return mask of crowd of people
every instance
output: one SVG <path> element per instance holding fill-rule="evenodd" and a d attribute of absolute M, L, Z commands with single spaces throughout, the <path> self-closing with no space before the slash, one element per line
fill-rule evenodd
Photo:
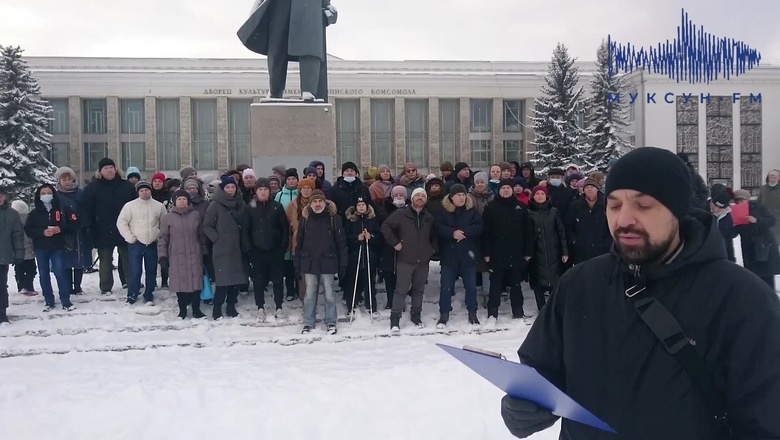
<path fill-rule="evenodd" d="M 563 273 L 573 266 L 610 252 L 614 241 L 608 225 L 604 190 L 610 171 L 584 174 L 574 165 L 537 172 L 530 163 L 502 162 L 480 172 L 464 162 L 440 164 L 440 174 L 422 175 L 414 163 L 407 163 L 396 177 L 387 165 L 371 166 L 362 176 L 356 163 L 343 163 L 340 176 L 332 183 L 326 178 L 324 163 L 315 160 L 301 172 L 278 164 L 266 178 L 244 164 L 217 177 L 201 176 L 193 167 L 184 167 L 176 179 L 157 172 L 145 181 L 136 167 L 129 167 L 124 178 L 111 158 L 103 158 L 92 181 L 82 189 L 72 168 L 58 168 L 52 183 L 38 187 L 31 208 L 22 200 L 11 200 L 0 190 L 0 320 L 8 322 L 7 266 L 14 264 L 19 293 L 36 296 L 33 281 L 37 273 L 47 313 L 56 306 L 50 276 L 53 272 L 62 309 L 74 310 L 70 296 L 82 294 L 82 275 L 94 265 L 93 248 L 99 262 L 99 291 L 106 296 L 114 291 L 114 255 L 117 251 L 120 283 L 127 290 L 126 305 L 154 305 L 154 292 L 167 289 L 177 295 L 180 318 L 202 318 L 201 290 L 214 288 L 211 318 L 236 317 L 238 296 L 253 286 L 258 321 L 266 321 L 265 289 L 272 285 L 275 319 L 286 320 L 285 301 L 303 301 L 303 333 L 313 330 L 319 294 L 324 293 L 326 330 L 335 334 L 338 318 L 337 289 L 349 317 L 358 306 L 377 317 L 381 308 L 389 310 L 391 330 L 399 331 L 407 296 L 411 296 L 410 321 L 421 328 L 422 299 L 432 260 L 441 263 L 441 281 L 438 328 L 447 327 L 457 279 L 462 280 L 469 323 L 479 325 L 479 304 L 486 308 L 489 322 L 496 322 L 502 294 L 508 290 L 512 319 L 525 318 L 521 283 L 529 282 L 540 311 L 554 291 Z M 772 169 L 756 201 L 746 192 L 715 184 L 709 190 L 690 164 L 692 209 L 707 209 L 716 218 L 730 257 L 734 262 L 733 239 L 740 234 L 745 266 L 774 287 L 774 275 L 780 273 L 779 228 L 773 227 L 780 216 L 780 171 Z M 750 205 L 746 223 L 734 222 L 732 207 L 745 203 Z M 384 282 L 386 297 L 378 304 L 376 285 Z"/>

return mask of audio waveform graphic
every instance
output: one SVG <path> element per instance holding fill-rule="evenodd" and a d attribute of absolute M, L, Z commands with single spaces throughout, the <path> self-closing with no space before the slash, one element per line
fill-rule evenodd
<path fill-rule="evenodd" d="M 728 79 L 732 76 L 739 76 L 759 65 L 761 58 L 760 52 L 741 41 L 725 37 L 718 37 L 705 31 L 703 26 L 696 27 L 683 8 L 681 25 L 677 27 L 677 38 L 648 48 L 637 47 L 629 43 L 624 45 L 613 41 L 608 35 L 608 47 L 610 60 L 609 74 L 630 73 L 640 68 L 654 74 L 663 74 L 677 82 L 686 81 L 690 83 L 709 83 L 720 78 Z"/>

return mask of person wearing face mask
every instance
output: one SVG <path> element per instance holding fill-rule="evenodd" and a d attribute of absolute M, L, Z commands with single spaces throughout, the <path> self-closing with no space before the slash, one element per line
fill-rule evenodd
<path fill-rule="evenodd" d="M 352 162 L 345 162 L 342 166 L 342 176 L 338 178 L 332 189 L 330 198 L 335 204 L 343 225 L 346 224 L 346 210 L 355 205 L 358 198 L 362 198 L 367 201 L 372 200 L 368 189 L 362 182 L 358 176 L 358 168 L 356 164 Z"/>
<path fill-rule="evenodd" d="M 547 188 L 551 206 L 556 208 L 564 219 L 567 214 L 570 206 L 575 197 L 575 192 L 566 185 L 564 181 L 564 177 L 565 173 L 563 169 L 559 168 L 554 168 L 548 171 Z"/>
<path fill-rule="evenodd" d="M 72 282 L 69 278 L 65 265 L 66 252 L 75 249 L 77 239 L 76 235 L 79 225 L 79 220 L 77 214 L 61 204 L 54 185 L 44 184 L 37 189 L 35 195 L 35 208 L 30 212 L 24 227 L 25 232 L 33 241 L 33 248 L 39 270 L 39 279 L 45 303 L 44 313 L 54 309 L 55 301 L 50 277 L 50 273 L 54 273 L 63 310 L 68 311 L 76 310 L 70 299 L 72 287 Z"/>
<path fill-rule="evenodd" d="M 776 220 L 776 225 L 771 229 L 776 241 L 780 242 L 780 170 L 774 169 L 768 173 L 765 184 L 759 190 L 758 202 L 768 210 Z"/>

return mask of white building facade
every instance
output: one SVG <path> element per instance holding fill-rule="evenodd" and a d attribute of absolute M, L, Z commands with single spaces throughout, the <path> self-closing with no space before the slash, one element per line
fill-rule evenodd
<path fill-rule="evenodd" d="M 252 163 L 249 141 L 249 105 L 267 95 L 267 67 L 264 59 L 146 59 L 29 57 L 29 64 L 41 85 L 42 93 L 54 108 L 51 130 L 53 137 L 52 161 L 59 166 L 71 166 L 85 179 L 91 177 L 101 157 L 113 157 L 121 168 L 137 166 L 146 178 L 158 169 L 174 177 L 182 166 L 193 166 L 205 173 L 226 171 L 241 163 Z M 530 117 L 547 72 L 547 62 L 407 61 L 389 62 L 329 59 L 329 101 L 335 105 L 337 142 L 333 163 L 355 162 L 364 170 L 372 165 L 387 164 L 397 172 L 408 162 L 414 162 L 422 173 L 437 172 L 440 162 L 465 161 L 478 170 L 500 161 L 526 161 L 534 148 Z M 628 76 L 637 100 L 630 106 L 630 142 L 638 146 L 652 145 L 689 153 L 709 182 L 722 180 L 754 190 L 769 169 L 780 166 L 780 125 L 769 122 L 780 114 L 780 69 L 759 68 L 737 78 L 710 84 L 679 84 L 662 76 L 638 72 Z M 594 67 L 593 62 L 579 62 L 580 84 L 588 87 Z M 287 93 L 297 95 L 298 80 L 292 64 Z M 699 103 L 700 94 L 710 94 L 710 104 Z M 720 96 L 729 96 L 729 105 L 721 104 Z M 267 170 L 255 170 L 260 174 L 270 174 L 272 163 Z M 736 92 L 743 94 L 738 102 L 732 102 Z M 646 97 L 655 92 L 655 104 Z"/>

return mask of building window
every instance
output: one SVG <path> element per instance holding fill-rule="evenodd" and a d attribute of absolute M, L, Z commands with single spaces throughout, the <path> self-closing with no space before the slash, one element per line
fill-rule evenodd
<path fill-rule="evenodd" d="M 428 100 L 405 100 L 406 148 L 407 162 L 411 162 L 415 164 L 419 167 L 428 168 Z"/>
<path fill-rule="evenodd" d="M 158 158 L 158 168 L 162 170 L 178 170 L 180 167 L 179 143 L 180 131 L 180 111 L 178 99 L 157 99 L 157 136 Z"/>
<path fill-rule="evenodd" d="M 378 164 L 387 164 L 391 169 L 395 169 L 395 117 L 394 100 L 380 99 L 371 99 L 371 134 L 372 162 Z"/>
<path fill-rule="evenodd" d="M 91 143 L 84 143 L 84 156 L 85 170 L 92 171 L 98 171 L 98 167 L 99 161 L 107 156 L 107 142 L 93 142 Z"/>
<path fill-rule="evenodd" d="M 470 140 L 471 152 L 471 167 L 475 169 L 485 168 L 490 166 L 492 161 L 492 142 L 489 140 Z"/>
<path fill-rule="evenodd" d="M 740 141 L 741 167 L 741 188 L 750 191 L 752 195 L 757 195 L 760 188 L 763 183 L 762 166 L 762 103 L 751 100 L 740 100 L 740 128 L 741 132 Z"/>
<path fill-rule="evenodd" d="M 504 133 L 521 133 L 523 128 L 523 100 L 504 100 Z"/>
<path fill-rule="evenodd" d="M 192 118 L 193 138 L 192 142 L 193 150 L 193 167 L 200 170 L 214 170 L 217 168 L 216 155 L 217 131 L 216 126 L 217 121 L 216 100 L 192 100 Z"/>
<path fill-rule="evenodd" d="M 145 142 L 122 142 L 121 146 L 122 152 L 122 163 L 125 170 L 132 165 L 142 170 L 145 170 Z"/>
<path fill-rule="evenodd" d="M 699 104 L 698 100 L 692 99 L 685 100 L 683 96 L 676 96 L 676 148 L 678 153 L 680 152 L 688 154 L 689 158 L 689 163 L 696 169 L 698 169 L 698 155 L 699 133 L 698 123 L 699 119 Z"/>
<path fill-rule="evenodd" d="M 55 166 L 60 167 L 69 166 L 69 143 L 63 143 L 57 142 L 51 144 L 51 149 L 48 158 Z"/>
<path fill-rule="evenodd" d="M 458 162 L 460 158 L 459 154 L 460 122 L 460 104 L 458 99 L 443 99 L 439 101 L 439 144 L 440 157 L 442 161 Z"/>
<path fill-rule="evenodd" d="M 338 164 L 340 164 L 351 161 L 359 165 L 360 151 L 359 145 L 360 129 L 360 101 L 357 99 L 337 99 L 335 104 L 336 116 L 336 139 L 337 147 L 336 151 Z"/>
<path fill-rule="evenodd" d="M 716 181 L 722 182 L 727 181 L 730 187 L 733 177 L 733 104 L 730 97 L 715 97 L 706 104 L 707 173 L 706 178 L 710 185 Z"/>
<path fill-rule="evenodd" d="M 503 140 L 504 152 L 504 161 L 508 162 L 515 161 L 522 162 L 523 153 L 521 145 L 522 145 L 522 141 L 518 140 Z"/>
<path fill-rule="evenodd" d="M 83 132 L 86 134 L 105 134 L 106 132 L 107 119 L 106 110 L 106 99 L 87 99 L 83 101 Z"/>
<path fill-rule="evenodd" d="M 69 105 L 67 99 L 50 99 L 48 102 L 51 107 L 51 119 L 49 122 L 49 131 L 51 135 L 60 134 L 69 134 L 69 115 L 68 111 Z"/>
<path fill-rule="evenodd" d="M 251 100 L 229 99 L 229 134 L 230 166 L 234 169 L 240 164 L 252 165 L 251 149 L 250 110 Z"/>
<path fill-rule="evenodd" d="M 492 132 L 492 101 L 488 99 L 472 99 L 470 102 L 470 131 L 473 133 L 488 133 Z"/>
<path fill-rule="evenodd" d="M 636 137 L 635 135 L 631 135 L 629 138 L 629 142 L 632 148 L 636 146 Z"/>
<path fill-rule="evenodd" d="M 120 108 L 121 130 L 121 134 L 141 134 L 145 133 L 144 104 L 144 99 L 133 99 L 131 100 L 120 100 Z"/>

